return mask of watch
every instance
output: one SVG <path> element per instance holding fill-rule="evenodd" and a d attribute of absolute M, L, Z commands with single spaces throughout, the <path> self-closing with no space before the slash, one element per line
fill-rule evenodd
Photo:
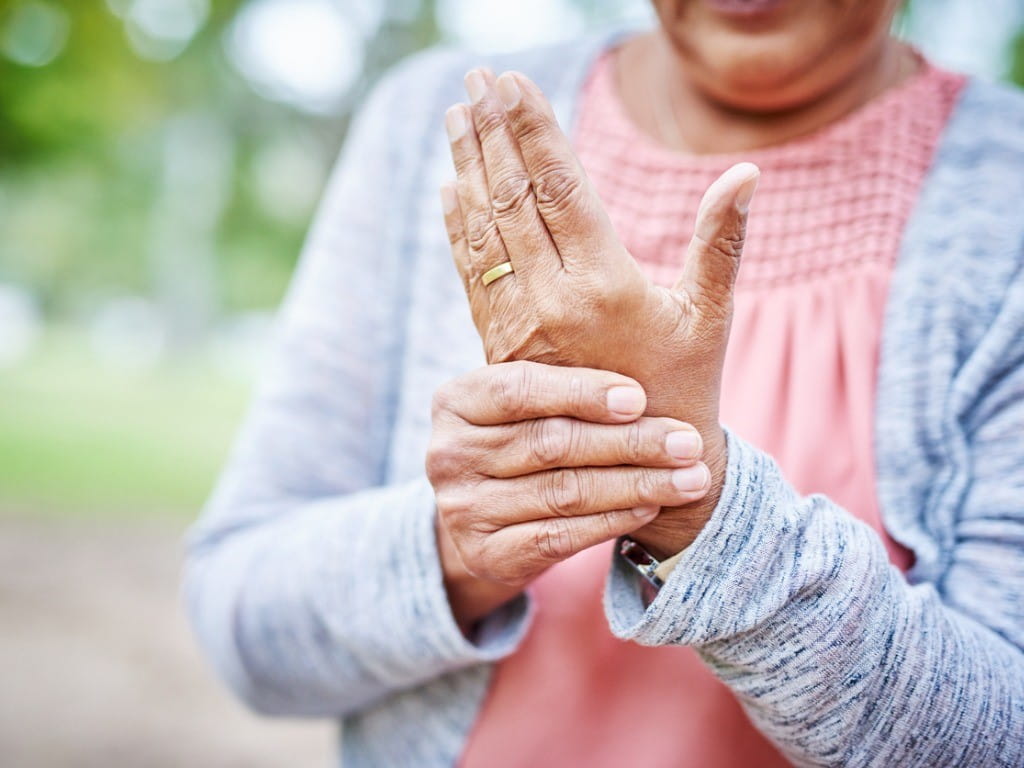
<path fill-rule="evenodd" d="M 664 560 L 659 561 L 643 546 L 628 536 L 619 539 L 618 548 L 618 553 L 641 577 L 641 590 L 646 604 L 650 604 L 657 595 L 686 549 Z"/>
<path fill-rule="evenodd" d="M 661 562 L 654 557 L 647 549 L 634 540 L 627 536 L 620 539 L 618 551 L 620 555 L 644 580 L 645 585 L 653 589 L 655 593 L 663 586 L 664 581 L 658 572 Z"/>
<path fill-rule="evenodd" d="M 619 540 L 618 549 L 619 555 L 641 576 L 640 589 L 645 608 L 653 602 L 664 583 L 663 575 L 659 571 L 662 563 L 652 555 L 647 549 L 631 538 L 624 536 Z"/>

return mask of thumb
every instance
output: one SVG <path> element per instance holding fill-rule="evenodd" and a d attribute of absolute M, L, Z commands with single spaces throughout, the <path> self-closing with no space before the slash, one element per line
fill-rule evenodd
<path fill-rule="evenodd" d="M 759 180 L 760 169 L 752 163 L 744 162 L 733 166 L 720 176 L 705 192 L 698 210 L 694 235 L 688 246 L 683 274 L 674 289 L 687 293 L 698 309 L 717 315 L 730 312 L 732 291 L 738 270 L 744 242 L 748 210 Z"/>

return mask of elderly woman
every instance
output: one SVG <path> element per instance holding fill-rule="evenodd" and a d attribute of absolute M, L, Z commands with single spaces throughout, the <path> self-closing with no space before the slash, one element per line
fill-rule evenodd
<path fill-rule="evenodd" d="M 355 123 L 283 311 L 275 360 L 216 495 L 192 535 L 187 576 L 189 606 L 201 641 L 226 682 L 259 712 L 341 719 L 345 766 L 772 766 L 777 765 L 1024 766 L 1024 103 L 1017 94 L 941 70 L 888 34 L 896 0 L 656 0 L 658 30 L 612 34 L 488 60 L 452 51 L 420 55 L 384 79 Z"/>

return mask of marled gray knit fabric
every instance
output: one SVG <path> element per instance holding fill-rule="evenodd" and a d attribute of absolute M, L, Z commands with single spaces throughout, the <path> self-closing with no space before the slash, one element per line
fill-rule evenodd
<path fill-rule="evenodd" d="M 1024 766 L 1024 101 L 1018 94 L 973 81 L 960 99 L 907 232 L 895 274 L 883 339 L 876 433 L 878 491 L 887 530 L 916 552 L 917 563 L 906 579 L 890 565 L 878 535 L 824 497 L 798 497 L 770 458 L 731 434 L 727 484 L 717 512 L 646 611 L 630 574 L 613 563 L 605 604 L 613 631 L 644 644 L 692 644 L 742 700 L 758 725 L 799 765 Z M 447 609 L 434 539 L 432 491 L 423 474 L 432 392 L 441 382 L 484 363 L 441 223 L 437 188 L 451 173 L 441 114 L 462 97 L 461 75 L 476 63 L 526 71 L 543 87 L 568 126 L 582 78 L 608 34 L 577 43 L 487 60 L 459 52 L 434 52 L 411 59 L 380 85 L 356 121 L 316 222 L 279 324 L 278 351 L 216 493 L 191 535 L 185 590 L 198 636 L 220 674 L 239 695 L 261 712 L 343 717 L 345 766 L 449 766 L 457 759 L 489 681 L 490 663 L 514 650 L 530 622 L 525 599 L 488 618 L 475 644 L 464 640 Z"/>

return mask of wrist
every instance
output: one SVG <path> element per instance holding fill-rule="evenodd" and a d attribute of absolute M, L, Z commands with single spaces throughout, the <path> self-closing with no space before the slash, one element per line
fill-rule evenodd
<path fill-rule="evenodd" d="M 649 524 L 630 535 L 661 561 L 673 556 L 692 544 L 711 517 L 717 507 L 724 484 L 727 468 L 727 442 L 723 428 L 717 422 L 712 426 L 697 426 L 704 440 L 704 451 L 702 459 L 709 469 L 711 477 L 708 493 L 701 499 L 685 506 L 666 508 Z"/>

